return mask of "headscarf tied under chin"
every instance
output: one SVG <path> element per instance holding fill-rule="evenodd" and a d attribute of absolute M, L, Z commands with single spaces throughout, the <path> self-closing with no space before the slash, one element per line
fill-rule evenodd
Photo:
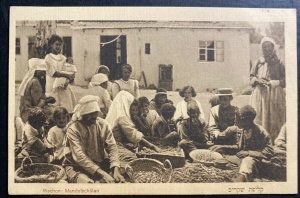
<path fill-rule="evenodd" d="M 92 78 L 89 84 L 89 87 L 99 86 L 101 84 L 108 81 L 108 79 L 107 75 L 100 73 L 99 74 L 95 74 Z"/>
<path fill-rule="evenodd" d="M 24 96 L 25 90 L 27 86 L 28 83 L 33 79 L 35 71 L 38 70 L 42 70 L 46 71 L 46 64 L 44 59 L 34 58 L 32 58 L 28 60 L 28 70 L 23 79 L 20 85 L 19 90 L 19 94 L 20 96 Z"/>
<path fill-rule="evenodd" d="M 128 92 L 123 90 L 119 92 L 114 99 L 107 114 L 106 119 L 110 125 L 111 127 L 111 129 L 113 129 L 117 123 L 116 122 L 119 117 L 125 116 L 130 118 L 130 107 L 132 103 L 134 100 L 134 96 Z"/>
<path fill-rule="evenodd" d="M 100 112 L 100 109 L 98 103 L 99 98 L 98 96 L 88 95 L 81 98 L 78 103 L 74 108 L 72 119 L 72 121 L 74 121 L 81 120 L 82 116 L 91 113 L 96 112 Z"/>
<path fill-rule="evenodd" d="M 260 43 L 261 50 L 262 48 L 263 43 L 267 42 L 271 42 L 273 44 L 274 48 L 274 54 L 276 52 L 279 47 L 279 45 L 277 45 L 274 39 L 270 37 L 263 37 Z"/>
<path fill-rule="evenodd" d="M 271 62 L 277 62 L 278 60 L 278 58 L 276 52 L 279 47 L 279 45 L 277 45 L 274 39 L 270 37 L 263 37 L 260 43 L 261 50 L 262 48 L 263 43 L 267 42 L 271 42 L 273 45 L 274 46 L 273 53 L 270 58 L 267 62 L 273 63 Z M 263 57 L 260 57 L 259 62 L 262 63 L 266 62 L 266 61 L 265 57 L 261 56 Z"/>

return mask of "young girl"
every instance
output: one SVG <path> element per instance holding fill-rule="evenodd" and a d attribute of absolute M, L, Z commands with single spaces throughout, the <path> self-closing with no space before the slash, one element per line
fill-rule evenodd
<path fill-rule="evenodd" d="M 50 53 L 46 55 L 45 60 L 47 67 L 46 89 L 46 95 L 49 96 L 53 96 L 56 100 L 56 105 L 65 107 L 69 112 L 72 112 L 74 107 L 76 103 L 76 100 L 74 95 L 70 87 L 66 85 L 66 86 L 53 89 L 54 85 L 54 82 L 56 78 L 61 78 L 61 77 L 69 79 L 69 81 L 73 81 L 75 77 L 75 74 L 68 74 L 62 71 L 65 66 L 66 62 L 66 58 L 65 56 L 61 54 L 61 50 L 62 38 L 57 35 L 52 35 L 48 42 L 49 47 L 50 49 Z"/>
<path fill-rule="evenodd" d="M 100 73 L 93 76 L 89 85 L 89 90 L 92 92 L 100 98 L 98 102 L 99 103 L 100 111 L 101 109 L 100 117 L 105 118 L 108 111 L 112 102 L 109 94 L 107 90 L 108 83 L 108 79 L 107 75 Z"/>
<path fill-rule="evenodd" d="M 112 94 L 114 99 L 118 93 L 122 90 L 126 91 L 130 93 L 134 96 L 135 99 L 139 98 L 140 93 L 139 92 L 139 84 L 137 80 L 130 79 L 132 72 L 132 66 L 128 64 L 126 64 L 122 66 L 122 78 L 118 80 L 115 81 L 112 86 Z"/>
<path fill-rule="evenodd" d="M 195 100 L 194 96 L 195 97 L 197 95 L 195 91 L 194 87 L 190 86 L 186 86 L 182 88 L 182 89 L 179 93 L 180 96 L 183 97 L 183 100 L 178 103 L 177 102 L 176 109 L 174 116 L 174 120 L 178 120 L 190 118 L 187 112 L 187 109 L 188 103 L 193 102 L 195 101 L 197 104 L 199 108 L 200 112 L 199 117 L 205 121 L 204 112 L 201 105 L 199 101 Z"/>
<path fill-rule="evenodd" d="M 49 130 L 47 139 L 50 144 L 54 147 L 53 158 L 52 163 L 56 163 L 61 164 L 63 160 L 64 154 L 63 149 L 64 151 L 63 142 L 65 135 L 68 121 L 69 123 L 69 114 L 65 107 L 58 107 L 54 110 L 53 117 L 54 121 L 56 125 Z"/>

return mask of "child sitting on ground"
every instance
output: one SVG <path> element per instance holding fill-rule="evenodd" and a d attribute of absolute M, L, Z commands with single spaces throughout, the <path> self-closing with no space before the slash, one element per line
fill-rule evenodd
<path fill-rule="evenodd" d="M 172 119 L 174 115 L 176 109 L 173 105 L 169 103 L 164 103 L 166 104 L 163 104 L 160 110 L 161 114 L 161 116 L 156 119 L 153 124 L 152 129 L 152 135 L 153 137 L 157 137 L 165 139 L 169 143 L 177 145 L 177 143 L 179 139 L 178 132 L 177 134 L 176 128 L 174 128 L 175 123 Z"/>
<path fill-rule="evenodd" d="M 65 107 L 57 107 L 54 111 L 53 115 L 53 119 L 55 123 L 56 126 L 53 127 L 49 130 L 47 139 L 50 144 L 54 148 L 53 157 L 50 161 L 51 162 L 55 164 L 61 164 L 63 160 L 64 154 L 64 148 L 63 143 L 67 127 L 66 128 L 68 121 L 69 123 L 69 114 Z"/>
<path fill-rule="evenodd" d="M 270 136 L 266 130 L 261 126 L 254 123 L 254 120 L 256 116 L 256 112 L 254 108 L 250 105 L 246 105 L 236 112 L 236 124 L 242 131 L 241 137 L 239 143 L 238 153 L 236 155 L 241 161 L 239 173 L 241 174 L 238 177 L 233 179 L 233 181 L 238 182 L 244 182 L 246 181 L 251 182 L 255 176 L 259 175 L 260 171 L 263 171 L 258 167 L 261 167 L 262 159 L 267 160 L 271 159 L 273 153 L 272 142 Z"/>
<path fill-rule="evenodd" d="M 98 103 L 100 108 L 100 112 L 99 117 L 105 119 L 111 104 L 112 103 L 111 98 L 108 91 L 107 92 L 108 82 L 109 82 L 108 79 L 107 75 L 102 73 L 98 73 L 100 74 L 95 74 L 92 78 L 90 83 L 89 84 L 89 90 L 95 95 L 99 97 L 99 99 Z"/>
<path fill-rule="evenodd" d="M 44 142 L 45 135 L 43 127 L 47 119 L 45 114 L 41 108 L 37 107 L 31 109 L 29 113 L 28 120 L 25 125 L 24 128 L 22 136 L 22 150 L 19 154 L 18 157 L 22 158 L 23 157 L 33 156 L 40 157 L 47 157 L 47 153 L 48 154 L 54 153 L 52 148 L 48 148 Z"/>
<path fill-rule="evenodd" d="M 189 157 L 189 153 L 193 150 L 200 148 L 207 148 L 207 144 L 206 144 L 208 139 L 207 126 L 206 122 L 201 118 L 199 117 L 200 111 L 200 110 L 196 102 L 189 102 L 187 106 L 187 112 L 189 116 L 189 118 L 183 120 L 178 123 L 178 132 L 181 140 L 179 143 L 179 145 L 183 150 L 188 159 Z"/>
<path fill-rule="evenodd" d="M 138 98 L 138 109 L 139 111 L 138 116 L 136 116 L 133 120 L 135 123 L 138 130 L 142 132 L 145 136 L 151 136 L 151 129 L 155 120 L 160 117 L 159 116 L 158 113 L 154 110 L 149 110 L 149 104 L 150 104 L 149 100 L 145 97 L 142 97 Z"/>

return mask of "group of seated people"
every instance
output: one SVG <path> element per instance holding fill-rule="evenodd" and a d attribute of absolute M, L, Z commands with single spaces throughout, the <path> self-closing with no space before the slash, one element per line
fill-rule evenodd
<path fill-rule="evenodd" d="M 96 95 L 86 95 L 80 99 L 72 112 L 68 112 L 66 108 L 61 106 L 55 108 L 53 114 L 53 120 L 55 124 L 49 131 L 45 131 L 44 126 L 48 119 L 43 109 L 39 107 L 31 108 L 22 135 L 22 150 L 18 153 L 18 157 L 33 156 L 47 157 L 50 163 L 59 164 L 65 167 L 68 182 L 74 183 L 115 182 L 125 182 L 123 168 L 129 162 L 136 159 L 135 150 L 139 147 L 147 147 L 157 152 L 162 151 L 159 147 L 151 142 L 147 137 L 153 137 L 162 139 L 171 146 L 182 148 L 187 159 L 191 159 L 188 154 L 195 149 L 210 149 L 224 154 L 229 153 L 240 159 L 240 173 L 236 181 L 252 181 L 258 170 L 257 168 L 262 159 L 270 159 L 273 155 L 273 144 L 267 131 L 253 122 L 256 115 L 254 108 L 249 105 L 239 108 L 230 104 L 233 97 L 232 89 L 219 89 L 216 95 L 219 104 L 211 108 L 209 118 L 207 123 L 200 102 L 195 99 L 196 93 L 192 86 L 185 86 L 179 93 L 183 99 L 175 106 L 167 97 L 167 91 L 161 88 L 157 89 L 154 99 L 149 101 L 147 97 L 139 97 L 138 81 L 129 79 L 132 69 L 130 65 L 124 65 L 122 72 L 123 78 L 112 83 L 108 79 L 109 69 L 105 66 L 100 66 L 91 80 L 90 87 Z M 286 135 L 282 132 L 278 141 L 278 149 L 284 152 Z"/>

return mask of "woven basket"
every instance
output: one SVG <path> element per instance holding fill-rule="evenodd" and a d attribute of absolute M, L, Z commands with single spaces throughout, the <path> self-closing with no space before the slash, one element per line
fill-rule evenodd
<path fill-rule="evenodd" d="M 162 164 L 159 160 L 143 158 L 145 159 L 138 159 L 134 160 L 127 164 L 126 169 L 126 171 L 132 183 L 169 183 L 171 180 L 172 170 L 172 166 L 169 160 L 167 160 L 163 163 Z"/>
<path fill-rule="evenodd" d="M 27 157 L 23 159 L 21 167 L 16 170 L 15 173 L 15 182 L 18 183 L 56 183 L 60 180 L 62 179 L 65 174 L 63 167 L 56 165 L 44 163 L 32 163 L 32 160 L 28 157 Z"/>
<path fill-rule="evenodd" d="M 192 158 L 194 162 L 199 162 L 204 164 L 205 165 L 212 165 L 214 164 L 214 160 L 221 159 L 224 157 L 219 153 L 215 152 L 205 149 L 198 149 L 191 151 L 189 154 L 191 158 Z"/>

